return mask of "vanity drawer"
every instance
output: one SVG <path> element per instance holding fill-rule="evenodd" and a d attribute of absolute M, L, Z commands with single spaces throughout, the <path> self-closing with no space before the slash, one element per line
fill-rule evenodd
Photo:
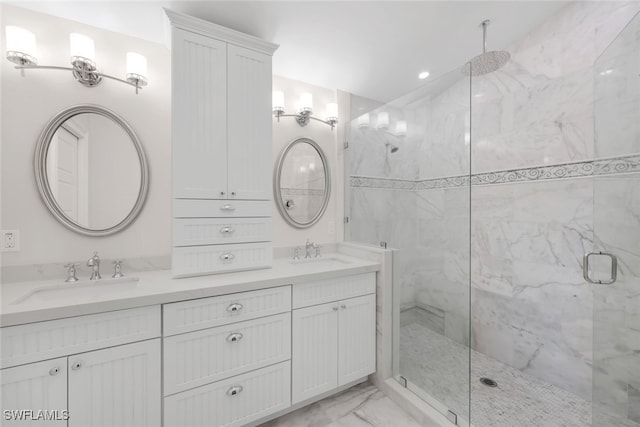
<path fill-rule="evenodd" d="M 196 387 L 290 359 L 291 353 L 291 313 L 282 314 L 169 337 L 164 339 L 164 394 L 170 395 Z"/>
<path fill-rule="evenodd" d="M 226 217 L 271 217 L 271 201 L 222 200 L 188 199 L 174 199 L 173 204 L 173 218 L 192 218 L 197 217 L 201 218 Z"/>
<path fill-rule="evenodd" d="M 294 309 L 321 304 L 364 295 L 376 293 L 376 272 L 371 272 L 362 274 L 346 276 L 342 277 L 315 281 L 307 283 L 299 284 L 293 286 L 293 307 Z"/>
<path fill-rule="evenodd" d="M 183 246 L 240 243 L 272 241 L 272 222 L 271 218 L 260 218 L 184 218 L 174 219 L 173 224 L 173 246 Z"/>
<path fill-rule="evenodd" d="M 138 341 L 159 337 L 161 333 L 160 305 L 139 308 L 115 311 L 8 327 L 2 328 L 0 332 L 1 338 L 1 360 L 0 367 L 4 368 L 88 351 Z"/>
<path fill-rule="evenodd" d="M 290 362 L 287 361 L 241 375 L 164 398 L 164 427 L 181 427 L 242 426 L 290 407 Z"/>
<path fill-rule="evenodd" d="M 273 288 L 231 294 L 167 304 L 163 305 L 163 316 L 164 322 L 163 326 L 164 336 L 168 336 L 248 320 L 264 317 L 291 311 L 291 286 L 281 286 Z"/>
<path fill-rule="evenodd" d="M 260 243 L 251 243 L 220 245 L 174 247 L 172 251 L 172 273 L 174 277 L 180 277 L 246 270 L 271 267 L 273 260 L 273 251 L 270 241 Z"/>

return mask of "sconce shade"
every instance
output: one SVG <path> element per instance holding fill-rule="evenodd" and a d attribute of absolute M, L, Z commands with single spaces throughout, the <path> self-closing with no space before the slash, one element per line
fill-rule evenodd
<path fill-rule="evenodd" d="M 7 59 L 12 62 L 21 65 L 32 65 L 37 63 L 36 40 L 35 35 L 31 32 L 18 26 L 7 26 L 5 31 L 6 35 L 6 51 Z"/>
<path fill-rule="evenodd" d="M 338 119 L 338 104 L 336 103 L 328 103 L 326 109 L 326 120 L 329 121 L 337 121 Z"/>
<path fill-rule="evenodd" d="M 143 86 L 147 85 L 148 81 L 147 74 L 147 59 L 143 55 L 133 52 L 128 52 L 126 56 L 127 62 L 127 69 L 126 80 L 134 84 L 138 85 Z"/>
<path fill-rule="evenodd" d="M 300 95 L 300 99 L 299 112 L 302 113 L 306 113 L 311 114 L 313 110 L 313 98 L 311 93 L 305 92 Z"/>
<path fill-rule="evenodd" d="M 272 96 L 272 111 L 275 113 L 280 113 L 278 114 L 284 113 L 285 109 L 284 97 L 284 93 L 281 91 L 273 91 Z"/>
<path fill-rule="evenodd" d="M 407 133 L 407 122 L 405 121 L 400 121 L 396 122 L 396 135 L 401 136 L 405 136 Z"/>
<path fill-rule="evenodd" d="M 379 112 L 378 114 L 377 127 L 379 129 L 388 129 L 389 125 L 389 116 L 388 112 Z"/>
<path fill-rule="evenodd" d="M 76 58 L 82 58 L 90 61 L 95 63 L 95 49 L 93 40 L 89 37 L 82 34 L 76 33 L 70 33 L 70 52 L 72 61 Z"/>
<path fill-rule="evenodd" d="M 369 113 L 366 113 L 358 117 L 357 122 L 359 128 L 365 128 L 369 126 L 370 122 L 370 118 Z"/>

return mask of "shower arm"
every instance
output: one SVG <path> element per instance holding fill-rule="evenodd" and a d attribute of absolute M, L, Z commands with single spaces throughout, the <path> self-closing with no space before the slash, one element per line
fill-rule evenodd
<path fill-rule="evenodd" d="M 482 27 L 483 31 L 483 53 L 486 53 L 486 45 L 487 47 L 486 39 L 487 27 L 490 23 L 492 21 L 488 20 L 486 20 L 482 22 L 480 26 Z"/>

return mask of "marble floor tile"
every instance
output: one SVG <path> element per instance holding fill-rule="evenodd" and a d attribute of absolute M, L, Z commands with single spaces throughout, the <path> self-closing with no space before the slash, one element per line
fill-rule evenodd
<path fill-rule="evenodd" d="M 374 386 L 368 383 L 364 383 L 353 387 L 337 395 L 332 396 L 261 425 L 260 427 L 368 427 L 374 426 L 379 427 L 417 427 L 421 425 Z"/>
<path fill-rule="evenodd" d="M 400 341 L 400 374 L 462 417 L 468 419 L 469 408 L 469 380 L 471 384 L 471 422 L 476 427 L 592 427 L 592 408 L 589 402 L 569 392 L 509 366 L 474 350 L 469 353 L 469 348 L 460 344 L 417 323 L 402 326 Z M 640 427 L 638 423 L 626 418 L 619 418 L 597 411 L 594 415 L 593 427 Z M 496 389 L 480 384 L 480 377 L 489 377 L 498 382 Z M 469 358 L 471 358 L 471 372 L 469 376 Z"/>

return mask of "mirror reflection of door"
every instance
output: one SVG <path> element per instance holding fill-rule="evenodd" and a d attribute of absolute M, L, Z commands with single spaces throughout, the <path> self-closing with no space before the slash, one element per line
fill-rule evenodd
<path fill-rule="evenodd" d="M 78 123 L 67 121 L 55 134 L 51 142 L 47 159 L 47 175 L 51 190 L 58 204 L 67 217 L 78 223 L 87 223 L 88 217 L 88 188 L 87 184 L 88 168 L 88 154 L 86 134 Z"/>

